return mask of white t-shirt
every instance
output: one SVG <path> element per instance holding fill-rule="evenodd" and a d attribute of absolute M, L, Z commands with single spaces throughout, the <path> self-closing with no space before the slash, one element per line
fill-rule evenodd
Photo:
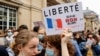
<path fill-rule="evenodd" d="M 13 39 L 14 35 L 10 36 L 11 37 L 7 36 L 6 38 L 8 42 L 9 40 L 10 45 L 14 40 L 14 37 Z"/>

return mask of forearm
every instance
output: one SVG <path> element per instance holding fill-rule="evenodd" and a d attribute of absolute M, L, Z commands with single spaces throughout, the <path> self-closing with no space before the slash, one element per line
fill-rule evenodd
<path fill-rule="evenodd" d="M 62 52 L 62 56 L 69 56 L 68 48 L 67 47 L 67 43 L 66 43 L 62 40 L 61 39 L 61 44 Z"/>

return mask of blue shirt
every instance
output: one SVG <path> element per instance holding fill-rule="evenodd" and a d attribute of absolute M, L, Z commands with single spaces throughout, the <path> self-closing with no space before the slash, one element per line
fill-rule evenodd
<path fill-rule="evenodd" d="M 93 47 L 94 55 L 96 56 L 100 56 L 100 45 L 98 44 Z"/>
<path fill-rule="evenodd" d="M 77 41 L 72 39 L 73 40 L 71 40 L 76 50 L 75 55 L 76 56 L 82 56 L 81 52 L 80 51 L 79 47 L 77 43 Z"/>

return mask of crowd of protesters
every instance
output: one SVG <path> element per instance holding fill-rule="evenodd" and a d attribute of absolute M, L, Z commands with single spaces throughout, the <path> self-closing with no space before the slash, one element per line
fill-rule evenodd
<path fill-rule="evenodd" d="M 9 29 L 4 30 L 6 31 L 0 30 L 0 56 L 100 56 L 100 28 L 98 31 L 96 27 L 93 32 L 93 29 L 92 31 L 90 30 L 86 30 L 78 32 L 72 32 L 71 29 L 67 28 L 63 29 L 62 33 L 57 35 L 51 35 L 47 36 L 45 30 L 46 29 L 40 26 L 34 26 L 32 30 L 29 30 L 27 26 L 28 25 L 23 25 L 19 26 L 17 29 L 14 27 L 11 28 Z"/>

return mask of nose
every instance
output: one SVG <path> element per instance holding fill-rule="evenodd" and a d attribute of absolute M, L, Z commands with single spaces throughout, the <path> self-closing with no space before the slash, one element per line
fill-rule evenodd
<path fill-rule="evenodd" d="M 40 52 L 39 53 L 38 48 L 37 46 L 34 50 L 34 54 L 39 54 Z"/>

